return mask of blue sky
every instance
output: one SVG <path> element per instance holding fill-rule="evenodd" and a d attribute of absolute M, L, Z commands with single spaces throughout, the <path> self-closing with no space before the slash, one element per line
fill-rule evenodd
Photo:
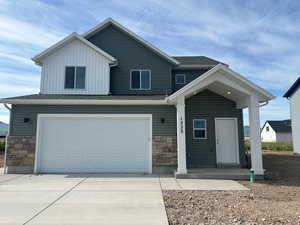
<path fill-rule="evenodd" d="M 40 68 L 32 63 L 31 58 L 57 41 L 74 31 L 82 34 L 108 17 L 111 17 L 170 55 L 205 55 L 229 64 L 231 68 L 279 97 L 261 109 L 261 122 L 272 119 L 284 119 L 289 118 L 289 106 L 287 100 L 280 97 L 299 76 L 300 42 L 300 1 L 292 1 L 261 0 L 253 1 L 217 1 L 187 0 L 183 1 L 173 0 L 130 1 L 68 0 L 0 0 L 0 98 L 4 97 L 31 94 L 39 92 Z M 8 122 L 8 112 L 1 104 L 0 109 L 0 120 Z M 247 114 L 245 114 L 245 123 L 248 123 Z"/>

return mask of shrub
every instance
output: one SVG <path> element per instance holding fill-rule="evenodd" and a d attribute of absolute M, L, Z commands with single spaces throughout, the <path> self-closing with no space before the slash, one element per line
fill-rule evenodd
<path fill-rule="evenodd" d="M 293 148 L 292 143 L 287 143 L 281 142 L 283 143 L 271 142 L 262 142 L 262 150 L 271 151 L 293 151 Z M 250 143 L 249 141 L 245 141 L 245 151 L 250 151 Z"/>
<path fill-rule="evenodd" d="M 4 153 L 5 149 L 5 142 L 0 141 L 0 153 Z"/>

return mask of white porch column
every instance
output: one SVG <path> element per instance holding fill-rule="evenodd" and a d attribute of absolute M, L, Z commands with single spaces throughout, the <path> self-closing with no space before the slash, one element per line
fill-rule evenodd
<path fill-rule="evenodd" d="M 259 104 L 258 100 L 256 96 L 250 96 L 249 99 L 249 115 L 250 135 L 250 141 L 251 157 L 252 169 L 254 169 L 254 173 L 257 175 L 264 175 L 263 163 L 262 159 L 261 140 L 260 119 L 259 108 Z"/>
<path fill-rule="evenodd" d="M 178 163 L 177 174 L 185 174 L 187 173 L 186 162 L 186 144 L 185 125 L 185 101 L 184 97 L 183 97 L 179 99 L 176 105 L 177 111 L 177 157 Z"/>

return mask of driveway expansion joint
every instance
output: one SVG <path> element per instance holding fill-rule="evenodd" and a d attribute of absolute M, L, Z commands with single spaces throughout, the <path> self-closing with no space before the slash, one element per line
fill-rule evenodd
<path fill-rule="evenodd" d="M 49 204 L 45 207 L 30 218 L 22 224 L 25 225 L 27 224 L 40 215 L 49 208 L 68 194 L 78 186 L 86 180 L 88 179 L 88 176 L 84 178 L 77 183 L 61 195 L 56 199 Z"/>

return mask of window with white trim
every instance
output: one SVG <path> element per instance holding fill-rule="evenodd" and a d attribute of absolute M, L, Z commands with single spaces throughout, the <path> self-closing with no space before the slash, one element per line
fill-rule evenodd
<path fill-rule="evenodd" d="M 175 77 L 175 84 L 178 85 L 184 85 L 186 82 L 186 78 L 185 74 L 176 74 Z"/>
<path fill-rule="evenodd" d="M 151 71 L 149 70 L 131 70 L 130 81 L 131 83 L 130 88 L 133 90 L 150 90 L 151 88 Z"/>
<path fill-rule="evenodd" d="M 65 69 L 65 89 L 85 89 L 85 78 L 86 68 L 82 66 L 67 66 Z"/>
<path fill-rule="evenodd" d="M 205 119 L 194 119 L 193 122 L 193 138 L 196 139 L 206 139 L 207 137 L 207 124 Z"/>

